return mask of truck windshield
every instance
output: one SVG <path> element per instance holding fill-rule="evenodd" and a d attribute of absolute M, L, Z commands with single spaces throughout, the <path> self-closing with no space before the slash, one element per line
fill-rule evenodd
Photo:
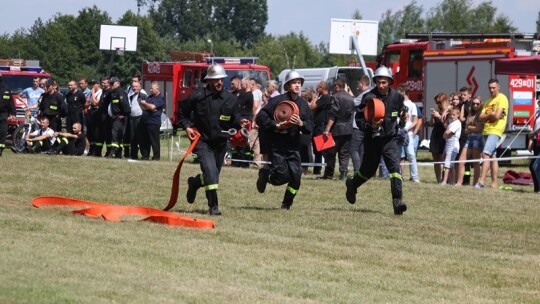
<path fill-rule="evenodd" d="M 358 91 L 357 86 L 359 81 L 361 77 L 364 73 L 362 69 L 354 68 L 340 68 L 338 72 L 337 77 L 339 79 L 343 79 L 347 84 L 353 92 L 354 96 L 358 96 L 360 92 Z"/>
<path fill-rule="evenodd" d="M 263 70 L 226 70 L 227 76 L 229 76 L 225 79 L 224 88 L 226 89 L 230 89 L 231 87 L 231 78 L 235 76 L 237 76 L 241 79 L 246 78 L 251 78 L 255 79 L 261 84 L 263 89 L 265 87 L 268 80 L 269 80 L 267 71 Z"/>
<path fill-rule="evenodd" d="M 2 79 L 3 83 L 7 85 L 14 94 L 18 94 L 19 93 L 23 90 L 29 87 L 33 87 L 33 79 L 34 75 L 7 75 L 3 74 Z"/>

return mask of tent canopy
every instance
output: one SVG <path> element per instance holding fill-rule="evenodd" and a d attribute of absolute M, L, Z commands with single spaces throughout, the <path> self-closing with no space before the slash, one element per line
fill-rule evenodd
<path fill-rule="evenodd" d="M 509 75 L 507 74 L 518 75 L 540 75 L 540 54 L 535 56 L 520 57 L 504 59 L 499 59 L 495 60 L 495 74 L 502 74 Z"/>

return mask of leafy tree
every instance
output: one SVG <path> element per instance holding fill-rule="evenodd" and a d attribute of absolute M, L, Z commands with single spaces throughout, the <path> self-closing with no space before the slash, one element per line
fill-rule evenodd
<path fill-rule="evenodd" d="M 78 77 L 76 78 L 85 77 L 91 79 L 93 78 L 98 79 L 105 74 L 107 64 L 109 59 L 108 54 L 106 51 L 99 50 L 101 24 L 111 24 L 113 23 L 108 13 L 101 11 L 94 5 L 93 7 L 85 8 L 79 11 L 75 21 L 76 25 L 75 33 L 78 33 L 76 41 L 77 47 L 81 53 L 77 71 L 73 71 Z"/>
<path fill-rule="evenodd" d="M 153 21 L 157 32 L 162 36 L 172 36 L 183 42 L 200 38 L 205 38 L 217 41 L 235 39 L 244 46 L 249 46 L 257 40 L 264 32 L 268 19 L 266 0 L 162 0 L 151 6 L 149 14 Z"/>
<path fill-rule="evenodd" d="M 394 14 L 391 10 L 387 10 L 383 15 L 379 24 L 378 47 L 380 49 L 386 44 L 390 43 L 400 38 L 404 38 L 406 33 L 413 32 L 423 32 L 425 29 L 424 21 L 421 17 L 423 13 L 423 7 L 416 4 L 414 0 L 401 10 L 397 10 Z"/>
<path fill-rule="evenodd" d="M 435 32 L 451 32 L 455 33 L 478 32 L 490 33 L 513 32 L 517 30 L 506 16 L 502 15 L 496 16 L 497 8 L 493 6 L 491 2 L 483 2 L 472 10 L 472 0 L 444 0 L 441 4 L 430 10 L 426 23 L 428 31 Z"/>
<path fill-rule="evenodd" d="M 114 75 L 123 80 L 130 79 L 134 73 L 141 73 L 141 67 L 143 62 L 148 61 L 163 61 L 167 56 L 165 49 L 161 46 L 162 41 L 153 29 L 152 19 L 137 15 L 131 11 L 128 11 L 118 20 L 117 25 L 135 26 L 138 28 L 137 35 L 137 52 L 125 52 L 123 56 L 117 56 L 113 66 Z"/>
<path fill-rule="evenodd" d="M 540 10 L 538 13 L 538 17 L 536 23 L 536 32 L 539 33 L 540 31 Z"/>
<path fill-rule="evenodd" d="M 352 15 L 352 19 L 356 20 L 360 20 L 363 19 L 361 14 L 359 10 L 360 9 L 355 9 L 355 10 Z"/>
<path fill-rule="evenodd" d="M 250 46 L 260 37 L 264 34 L 264 30 L 268 21 L 267 4 L 267 0 L 223 0 L 219 1 L 214 1 L 214 13 L 212 17 L 212 31 L 211 36 L 215 36 L 219 40 L 227 40 L 233 38 L 246 46 Z"/>
<path fill-rule="evenodd" d="M 212 9 L 211 0 L 161 0 L 156 7 L 151 7 L 149 13 L 150 18 L 153 20 L 154 28 L 160 36 L 171 36 L 182 41 L 194 40 L 195 38 L 205 36 L 212 27 L 211 18 Z"/>

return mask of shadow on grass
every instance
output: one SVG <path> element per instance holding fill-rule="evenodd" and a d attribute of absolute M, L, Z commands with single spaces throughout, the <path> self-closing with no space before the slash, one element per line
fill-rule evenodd
<path fill-rule="evenodd" d="M 347 212 L 351 211 L 357 213 L 371 213 L 380 214 L 384 214 L 384 212 L 379 211 L 381 210 L 376 210 L 364 208 L 355 209 L 351 210 L 346 210 L 342 208 L 324 208 L 321 210 L 330 211 L 334 211 Z"/>
<path fill-rule="evenodd" d="M 279 206 L 269 207 L 248 206 L 242 206 L 240 207 L 230 207 L 230 209 L 246 210 L 263 211 L 273 211 L 280 210 L 280 208 Z M 292 208 L 295 206 L 291 207 Z"/>

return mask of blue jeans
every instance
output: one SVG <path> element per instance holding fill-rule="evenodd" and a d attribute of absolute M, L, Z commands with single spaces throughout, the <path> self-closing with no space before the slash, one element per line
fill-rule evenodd
<path fill-rule="evenodd" d="M 419 179 L 418 174 L 418 170 L 416 157 L 415 144 L 414 136 L 412 132 L 408 132 L 409 142 L 408 140 L 408 145 L 403 147 L 402 156 L 402 157 L 406 157 L 409 163 L 410 174 L 410 178 L 413 180 L 417 180 Z"/>

